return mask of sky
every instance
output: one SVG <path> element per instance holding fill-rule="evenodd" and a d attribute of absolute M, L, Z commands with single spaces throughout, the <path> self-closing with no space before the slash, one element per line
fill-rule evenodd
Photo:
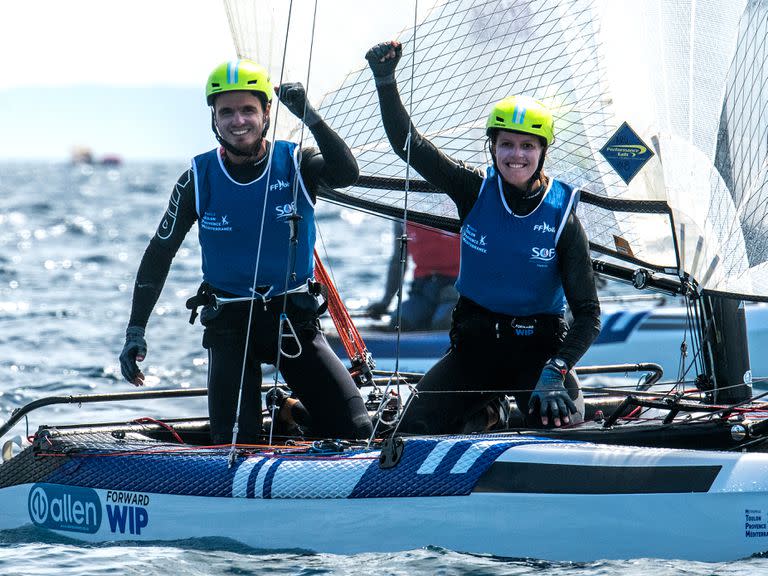
<path fill-rule="evenodd" d="M 184 160 L 216 144 L 210 129 L 210 115 L 204 99 L 204 84 L 212 67 L 237 55 L 222 0 L 46 0 L 24 1 L 0 0 L 0 159 L 68 159 L 74 146 L 90 147 L 96 156 L 115 153 L 126 159 Z M 416 6 L 423 15 L 428 2 L 411 0 L 317 0 L 317 17 L 313 19 L 315 0 L 256 0 L 257 15 L 245 11 L 252 0 L 231 0 L 233 16 L 240 27 L 256 30 L 259 41 L 250 48 L 259 50 L 258 60 L 271 66 L 273 83 L 280 77 L 288 6 L 292 11 L 284 80 L 308 82 L 310 99 L 317 105 L 324 93 L 339 85 L 347 72 L 365 66 L 364 53 L 372 44 L 395 37 L 402 28 L 412 25 Z M 314 46 L 309 57 L 313 21 L 315 25 Z"/>

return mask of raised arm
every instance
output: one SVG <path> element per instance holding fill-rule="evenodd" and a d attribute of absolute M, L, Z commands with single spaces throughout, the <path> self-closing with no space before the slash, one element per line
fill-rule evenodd
<path fill-rule="evenodd" d="M 303 179 L 312 195 L 316 197 L 316 187 L 321 182 L 330 187 L 346 187 L 355 183 L 359 173 L 357 162 L 346 144 L 336 132 L 329 127 L 307 99 L 305 90 L 301 83 L 285 83 L 276 89 L 280 101 L 308 127 L 319 147 L 302 149 L 301 171 Z"/>
<path fill-rule="evenodd" d="M 395 77 L 395 70 L 402 54 L 402 45 L 395 40 L 378 44 L 369 50 L 365 56 L 373 73 L 379 99 L 384 128 L 394 152 L 404 161 L 408 161 L 406 145 L 410 129 L 411 137 L 410 165 L 426 180 L 449 195 L 460 207 L 468 190 L 479 190 L 479 183 L 484 178 L 481 171 L 443 153 L 416 130 L 400 97 Z"/>

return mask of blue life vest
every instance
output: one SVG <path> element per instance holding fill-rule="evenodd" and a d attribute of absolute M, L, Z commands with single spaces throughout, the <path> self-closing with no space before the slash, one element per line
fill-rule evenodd
<path fill-rule="evenodd" d="M 192 164 L 195 181 L 199 239 L 202 250 L 202 268 L 204 280 L 215 288 L 240 296 L 251 296 L 258 259 L 258 275 L 255 283 L 256 287 L 272 286 L 272 294 L 280 294 L 286 290 L 286 274 L 290 259 L 290 229 L 288 217 L 295 211 L 302 217 L 298 222 L 298 238 L 293 269 L 296 278 L 288 278 L 287 291 L 300 286 L 313 277 L 315 233 L 314 206 L 307 192 L 298 169 L 298 148 L 294 142 L 275 141 L 270 162 L 260 177 L 252 182 L 241 184 L 232 179 L 226 171 L 219 150 L 215 149 L 195 157 Z M 299 185 L 295 207 L 293 203 L 294 185 Z M 268 173 L 270 182 L 268 194 L 266 182 Z"/>
<path fill-rule="evenodd" d="M 565 299 L 558 263 L 556 246 L 568 216 L 578 203 L 578 193 L 569 186 L 557 180 L 551 180 L 538 207 L 525 217 L 514 214 L 504 198 L 500 177 L 492 166 L 488 171 L 477 200 L 464 221 L 461 232 L 461 265 L 456 287 L 459 293 L 493 312 L 515 316 L 529 316 L 541 314 L 562 315 L 565 309 Z"/>

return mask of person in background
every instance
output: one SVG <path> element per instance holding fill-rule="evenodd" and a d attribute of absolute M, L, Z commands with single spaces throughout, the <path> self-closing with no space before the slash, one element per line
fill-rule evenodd
<path fill-rule="evenodd" d="M 286 383 L 300 398 L 307 411 L 304 423 L 319 437 L 368 438 L 373 429 L 364 402 L 348 371 L 329 346 L 319 326 L 313 254 L 315 239 L 314 206 L 318 184 L 341 187 L 355 183 L 359 171 L 349 148 L 308 103 L 302 84 L 285 83 L 276 90 L 281 103 L 306 123 L 319 148 L 299 148 L 294 142 L 266 140 L 274 93 L 267 71 L 252 60 L 242 59 L 221 64 L 211 72 L 206 85 L 206 100 L 211 109 L 212 129 L 221 146 L 195 157 L 174 187 L 167 210 L 141 260 L 134 287 L 132 307 L 120 363 L 124 379 L 140 387 L 145 378 L 137 364 L 146 358 L 145 328 L 165 282 L 172 261 L 188 231 L 196 221 L 202 256 L 203 282 L 196 296 L 187 303 L 195 318 L 198 306 L 202 306 L 203 346 L 208 352 L 208 403 L 212 443 L 221 444 L 232 442 L 236 408 L 241 401 L 237 439 L 244 444 L 262 441 L 261 363 L 278 364 Z M 221 298 L 239 299 L 225 304 Z M 280 316 L 285 305 L 287 321 Z"/>
<path fill-rule="evenodd" d="M 600 332 L 600 312 L 586 233 L 574 212 L 579 193 L 570 186 L 549 176 L 543 169 L 547 150 L 555 138 L 552 112 L 531 97 L 511 96 L 493 104 L 485 126 L 492 164 L 484 170 L 445 155 L 415 129 L 400 98 L 394 73 L 403 51 L 400 42 L 390 41 L 373 46 L 365 55 L 375 79 L 384 127 L 393 150 L 431 184 L 448 195 L 456 204 L 461 224 L 461 266 L 456 286 L 460 296 L 452 319 L 450 351 L 418 382 L 417 394 L 401 419 L 400 430 L 409 433 L 454 433 L 462 430 L 467 417 L 505 391 L 511 390 L 528 425 L 559 426 L 583 419 L 583 399 L 572 369 Z M 574 319 L 570 329 L 563 318 L 567 301 Z M 496 394 L 479 391 L 498 390 Z"/>
<path fill-rule="evenodd" d="M 452 311 L 459 296 L 454 286 L 459 270 L 459 239 L 457 235 L 408 221 L 406 227 L 408 238 L 405 256 L 410 255 L 414 263 L 413 276 L 407 299 L 402 302 L 400 328 L 405 331 L 430 330 L 446 330 L 450 327 Z M 384 295 L 381 300 L 371 305 L 368 309 L 369 315 L 376 317 L 387 313 L 392 300 L 399 288 L 401 279 L 401 239 L 403 232 L 402 222 L 395 222 L 395 242 L 389 264 Z M 395 330 L 397 322 L 397 313 L 393 311 L 389 326 Z"/>

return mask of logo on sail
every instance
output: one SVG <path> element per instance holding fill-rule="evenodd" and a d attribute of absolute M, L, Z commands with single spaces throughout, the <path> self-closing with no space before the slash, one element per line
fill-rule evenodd
<path fill-rule="evenodd" d="M 601 154 L 627 185 L 650 159 L 654 156 L 653 152 L 643 140 L 624 122 L 600 150 Z"/>

